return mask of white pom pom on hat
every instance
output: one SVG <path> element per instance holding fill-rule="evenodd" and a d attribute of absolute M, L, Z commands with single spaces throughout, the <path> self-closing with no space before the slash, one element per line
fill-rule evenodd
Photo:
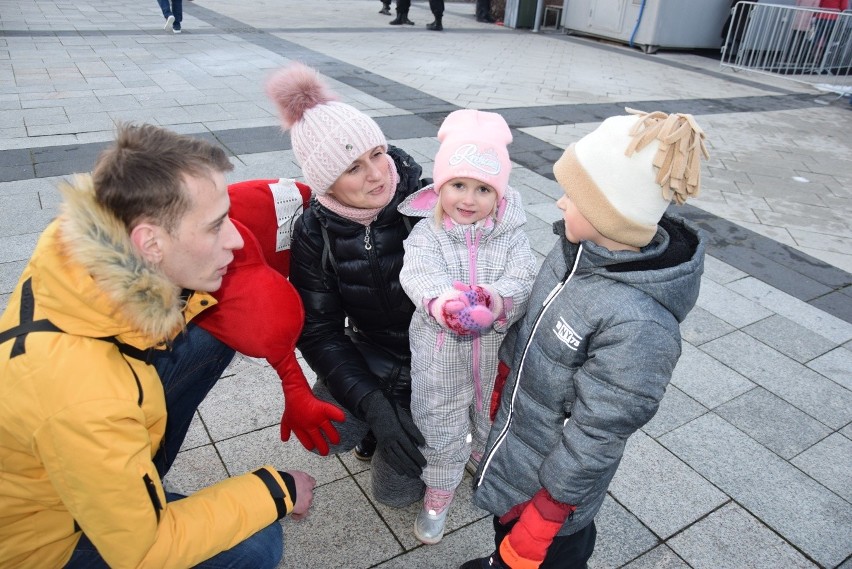
<path fill-rule="evenodd" d="M 272 74 L 266 84 L 266 93 L 277 106 L 284 130 L 290 130 L 292 147 L 297 161 L 302 169 L 305 180 L 315 193 L 324 194 L 337 179 L 361 155 L 377 147 L 387 148 L 387 142 L 378 124 L 364 113 L 345 103 L 341 103 L 315 70 L 303 64 L 295 62 Z"/>
<path fill-rule="evenodd" d="M 630 115 L 607 118 L 592 132 L 568 148 L 553 167 L 555 177 L 580 212 L 600 234 L 619 243 L 640 247 L 647 245 L 656 234 L 657 224 L 673 199 L 680 205 L 689 197 L 697 196 L 700 190 L 700 157 L 709 158 L 704 142 L 705 134 L 690 114 L 646 113 L 626 108 Z"/>

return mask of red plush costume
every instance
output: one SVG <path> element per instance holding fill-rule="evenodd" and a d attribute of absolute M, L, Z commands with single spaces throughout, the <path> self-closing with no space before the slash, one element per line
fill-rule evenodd
<path fill-rule="evenodd" d="M 330 421 L 344 421 L 343 410 L 315 398 L 294 353 L 296 343 L 303 326 L 304 312 L 300 297 L 288 279 L 290 238 L 292 225 L 310 198 L 310 187 L 290 180 L 251 180 L 230 185 L 228 189 L 231 202 L 230 217 L 244 239 L 245 246 L 237 251 L 219 290 L 212 294 L 219 301 L 216 306 L 201 313 L 194 321 L 229 346 L 247 356 L 266 359 L 281 378 L 285 401 L 285 407 L 281 422 L 281 440 L 288 441 L 292 431 L 307 450 L 316 448 L 322 456 L 328 453 L 328 445 L 323 435 L 334 444 L 339 443 L 339 435 Z"/>

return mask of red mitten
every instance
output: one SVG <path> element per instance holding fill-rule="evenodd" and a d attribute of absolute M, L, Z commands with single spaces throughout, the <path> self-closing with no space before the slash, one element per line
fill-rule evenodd
<path fill-rule="evenodd" d="M 493 422 L 495 418 L 501 402 L 502 392 L 511 369 L 503 362 L 499 360 L 497 374 L 495 380 L 494 389 L 492 393 L 490 405 L 490 420 Z"/>
<path fill-rule="evenodd" d="M 556 501 L 543 487 L 522 510 L 517 522 L 509 533 L 502 541 L 499 548 L 500 556 L 506 564 L 513 569 L 537 569 L 545 558 L 552 541 L 566 520 L 575 511 L 576 506 Z"/>

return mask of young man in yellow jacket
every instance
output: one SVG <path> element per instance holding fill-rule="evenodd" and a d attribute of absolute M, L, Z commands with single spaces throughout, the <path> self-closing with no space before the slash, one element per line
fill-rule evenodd
<path fill-rule="evenodd" d="M 303 517 L 311 505 L 315 480 L 302 471 L 280 472 L 270 466 L 219 482 L 188 497 L 164 493 L 161 480 L 178 451 L 195 410 L 235 353 L 190 320 L 217 301 L 209 294 L 217 290 L 242 239 L 228 216 L 229 202 L 224 173 L 233 168 L 221 148 L 149 125 L 120 127 L 115 144 L 100 156 L 92 174 L 62 185 L 63 211 L 44 231 L 0 320 L 0 567 L 203 567 L 212 557 L 218 566 L 256 568 L 277 566 L 283 551 L 280 517 Z"/>

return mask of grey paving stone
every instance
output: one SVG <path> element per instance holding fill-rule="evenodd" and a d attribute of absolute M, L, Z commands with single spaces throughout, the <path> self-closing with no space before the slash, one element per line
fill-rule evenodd
<path fill-rule="evenodd" d="M 494 549 L 494 534 L 491 517 L 489 516 L 444 536 L 439 544 L 428 546 L 419 546 L 376 566 L 376 569 L 411 569 L 417 567 L 444 567 L 454 569 L 466 561 L 484 557 L 491 554 Z"/>
<path fill-rule="evenodd" d="M 553 223 L 562 219 L 562 213 L 551 201 L 542 203 L 525 205 L 525 209 L 528 214 L 534 216 L 540 220 L 545 224 L 549 226 Z"/>
<path fill-rule="evenodd" d="M 685 394 L 675 386 L 669 384 L 656 414 L 641 430 L 648 435 L 655 438 L 707 412 L 705 407 Z"/>
<path fill-rule="evenodd" d="M 836 429 L 852 420 L 852 392 L 745 334 L 739 331 L 702 345 L 700 349 L 781 398 L 825 424 Z"/>
<path fill-rule="evenodd" d="M 406 550 L 410 550 L 421 545 L 414 535 L 413 526 L 415 518 L 422 506 L 422 501 L 418 501 L 404 508 L 392 508 L 378 502 L 372 497 L 371 486 L 371 475 L 368 470 L 353 476 L 372 505 L 379 513 L 398 541 Z M 469 474 L 465 473 L 464 478 L 457 489 L 446 522 L 445 536 L 478 520 L 493 517 L 488 512 L 475 506 L 472 501 L 472 482 Z"/>
<path fill-rule="evenodd" d="M 226 468 L 231 475 L 235 475 L 250 471 L 264 465 L 269 464 L 282 471 L 299 470 L 311 474 L 317 481 L 319 486 L 345 477 L 349 474 L 335 455 L 323 457 L 308 451 L 293 436 L 289 442 L 280 441 L 280 429 L 277 425 L 263 429 L 255 431 L 214 443 Z"/>
<path fill-rule="evenodd" d="M 831 429 L 763 388 L 756 388 L 714 409 L 714 412 L 783 458 L 789 459 L 811 446 L 831 433 Z"/>
<path fill-rule="evenodd" d="M 7 236 L 41 232 L 56 215 L 56 211 L 42 209 L 38 194 L 30 193 L 28 194 L 14 194 L 7 196 L 0 195 L 0 236 Z"/>
<path fill-rule="evenodd" d="M 847 437 L 848 439 L 852 440 L 852 423 L 850 423 L 843 428 L 838 431 L 840 433 Z"/>
<path fill-rule="evenodd" d="M 229 367 L 199 407 L 199 412 L 214 442 L 242 434 L 279 424 L 283 410 L 283 396 L 279 379 L 276 372 L 262 361 L 237 356 Z"/>
<path fill-rule="evenodd" d="M 848 323 L 809 305 L 801 300 L 778 290 L 752 277 L 747 277 L 729 285 L 731 289 L 743 296 L 795 322 L 811 331 L 839 344 L 852 339 L 852 323 Z"/>
<path fill-rule="evenodd" d="M 6 263 L 14 261 L 25 261 L 29 259 L 41 232 L 37 233 L 32 233 L 0 237 L 0 263 Z"/>
<path fill-rule="evenodd" d="M 852 441 L 839 433 L 835 433 L 822 440 L 790 461 L 795 465 L 821 483 L 848 501 L 852 504 Z"/>
<path fill-rule="evenodd" d="M 167 490 L 185 495 L 191 494 L 201 489 L 209 486 L 228 477 L 227 473 L 215 450 L 214 445 L 205 445 L 179 453 L 165 478 Z"/>
<path fill-rule="evenodd" d="M 743 568 L 756 569 L 808 569 L 817 567 L 792 547 L 737 504 L 729 503 L 703 520 L 668 541 L 668 545 L 693 568 L 700 569 L 739 569 Z"/>
<path fill-rule="evenodd" d="M 0 166 L 0 182 L 5 182 L 33 178 L 35 170 L 32 164 L 25 164 L 23 165 Z"/>
<path fill-rule="evenodd" d="M 852 391 L 852 351 L 844 347 L 839 347 L 807 363 L 808 367 L 818 372 L 846 388 Z"/>
<path fill-rule="evenodd" d="M 713 413 L 701 417 L 659 438 L 663 445 L 712 483 L 777 532 L 786 540 L 822 565 L 834 567 L 852 553 L 852 543 L 847 539 L 852 531 L 852 510 L 847 502 L 833 494 L 825 491 L 824 487 Z"/>
<path fill-rule="evenodd" d="M 666 545 L 663 544 L 658 546 L 630 563 L 624 566 L 624 569 L 690 569 L 690 566 L 685 563 L 679 556 Z"/>
<path fill-rule="evenodd" d="M 682 353 L 674 370 L 671 383 L 690 397 L 705 407 L 711 409 L 752 389 L 756 385 L 748 379 L 712 357 L 688 343 L 684 342 L 682 346 Z"/>
<path fill-rule="evenodd" d="M 702 279 L 699 297 L 696 304 L 710 313 L 728 323 L 738 328 L 766 318 L 772 314 L 770 310 L 748 299 L 728 288 L 707 279 Z"/>
<path fill-rule="evenodd" d="M 850 303 L 849 296 L 841 292 L 835 292 L 820 297 L 809 302 L 813 306 L 848 322 L 852 323 L 852 303 Z"/>
<path fill-rule="evenodd" d="M 283 522 L 285 556 L 280 569 L 325 569 L 333 567 L 344 567 L 354 569 L 366 569 L 403 552 L 384 522 L 352 479 L 348 478 L 324 485 L 315 490 L 313 503 L 308 516 L 299 522 L 286 517 Z"/>
<path fill-rule="evenodd" d="M 0 293 L 7 294 L 11 293 L 14 289 L 28 261 L 11 261 L 13 262 L 0 263 Z"/>
<path fill-rule="evenodd" d="M 684 340 L 695 346 L 724 335 L 736 329 L 734 326 L 714 316 L 708 311 L 696 306 L 690 311 L 685 320 L 681 323 L 680 328 L 681 334 Z"/>
<path fill-rule="evenodd" d="M 727 501 L 728 497 L 650 437 L 638 432 L 629 438 L 622 462 L 609 488 L 610 494 L 624 507 L 662 539 L 666 539 L 698 520 Z"/>
<path fill-rule="evenodd" d="M 212 442 L 197 412 L 194 413 L 188 430 L 185 438 L 181 446 L 180 451 L 184 451 L 210 444 Z"/>
<path fill-rule="evenodd" d="M 612 569 L 619 567 L 656 546 L 659 542 L 658 538 L 650 531 L 632 514 L 625 509 L 608 495 L 595 519 L 597 534 L 597 539 L 594 552 L 588 563 L 589 569 Z"/>
<path fill-rule="evenodd" d="M 805 363 L 835 347 L 835 343 L 821 336 L 813 334 L 810 330 L 780 315 L 775 315 L 743 328 L 742 331 L 796 360 L 800 363 Z"/>

